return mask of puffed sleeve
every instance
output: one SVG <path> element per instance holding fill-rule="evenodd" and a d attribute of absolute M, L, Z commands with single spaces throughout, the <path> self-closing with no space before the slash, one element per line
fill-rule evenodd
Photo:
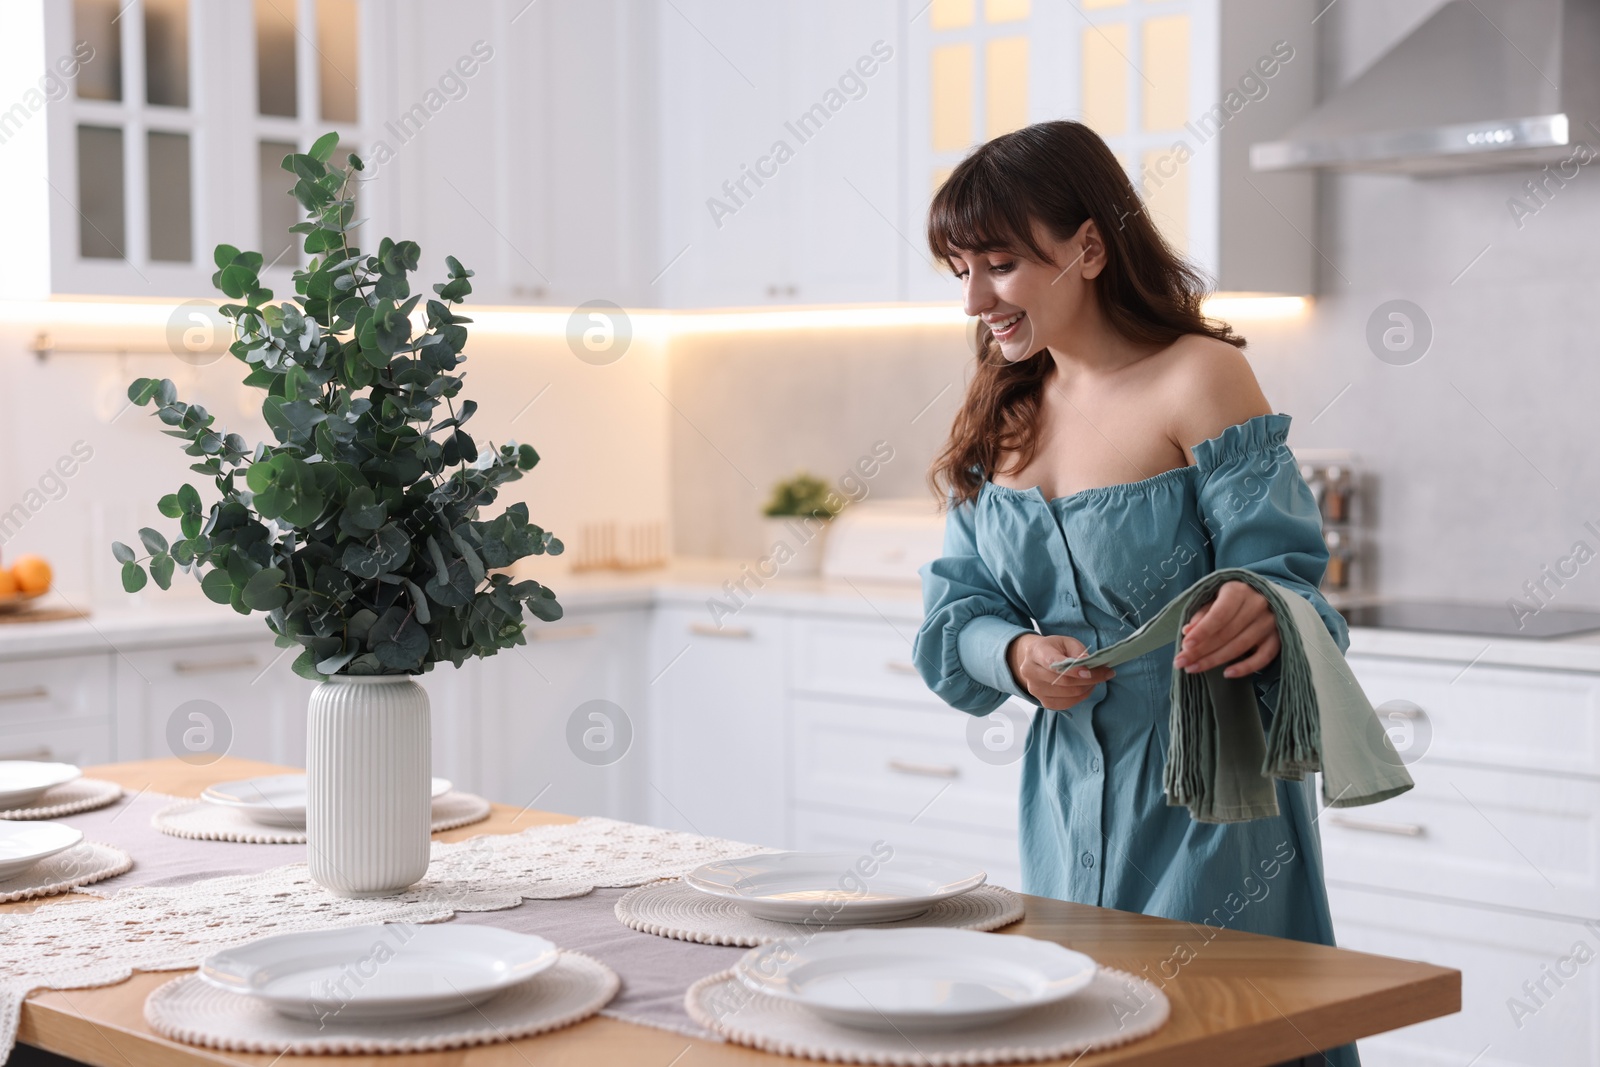
<path fill-rule="evenodd" d="M 1012 695 L 1031 701 L 1032 697 L 1017 686 L 1006 660 L 1006 648 L 1018 634 L 1035 632 L 1024 612 L 1003 593 L 988 567 L 978 553 L 973 524 L 973 502 L 948 508 L 941 557 L 920 567 L 925 615 L 913 644 L 913 659 L 928 688 L 952 707 L 976 715 L 987 715 Z"/>
<path fill-rule="evenodd" d="M 1301 594 L 1315 607 L 1342 653 L 1349 645 L 1347 622 L 1318 591 L 1329 559 L 1314 494 L 1300 474 L 1298 463 L 1285 443 L 1291 419 L 1287 414 L 1271 413 L 1231 426 L 1215 437 L 1192 447 L 1199 475 L 1198 509 L 1213 546 L 1215 567 L 1239 567 L 1252 570 Z M 1262 673 L 1275 691 L 1278 665 L 1276 661 Z"/>

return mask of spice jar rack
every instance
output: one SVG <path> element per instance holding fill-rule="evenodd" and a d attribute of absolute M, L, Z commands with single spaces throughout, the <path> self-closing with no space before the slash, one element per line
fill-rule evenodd
<path fill-rule="evenodd" d="M 1322 530 L 1329 557 L 1321 589 L 1330 596 L 1354 594 L 1365 581 L 1362 491 L 1362 480 L 1354 451 L 1329 449 L 1304 449 L 1295 452 L 1301 476 L 1312 490 L 1322 517 Z"/>

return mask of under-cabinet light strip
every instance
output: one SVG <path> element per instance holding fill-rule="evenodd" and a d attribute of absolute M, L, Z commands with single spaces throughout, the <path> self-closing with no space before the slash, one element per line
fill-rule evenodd
<path fill-rule="evenodd" d="M 626 312 L 634 334 L 658 337 L 696 334 L 892 327 L 961 326 L 970 321 L 959 307 L 946 304 L 909 304 L 905 305 L 727 309 L 685 312 L 646 310 Z M 40 300 L 36 301 L 0 301 L 0 325 L 15 324 L 44 329 L 75 326 L 167 329 L 183 305 L 169 301 Z M 465 306 L 461 311 L 473 320 L 473 329 L 484 333 L 535 336 L 565 336 L 569 330 L 582 331 L 590 322 L 584 309 L 568 310 Z M 1226 320 L 1292 319 L 1306 312 L 1312 302 L 1306 297 L 1221 294 L 1205 301 L 1205 315 Z"/>

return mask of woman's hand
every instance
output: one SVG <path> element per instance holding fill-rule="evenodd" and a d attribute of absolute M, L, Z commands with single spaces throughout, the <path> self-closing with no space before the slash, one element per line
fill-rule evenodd
<path fill-rule="evenodd" d="M 1111 668 L 1074 668 L 1064 673 L 1053 670 L 1052 664 L 1084 654 L 1087 650 L 1082 643 L 1068 636 L 1047 636 L 1036 634 L 1022 634 L 1012 641 L 1007 650 L 1007 661 L 1014 678 L 1022 689 L 1030 694 L 1048 710 L 1065 710 L 1080 702 L 1101 682 L 1113 677 L 1115 673 Z"/>
<path fill-rule="evenodd" d="M 1244 582 L 1230 581 L 1220 586 L 1214 599 L 1196 611 L 1184 627 L 1174 665 L 1194 674 L 1222 664 L 1232 664 L 1223 671 L 1225 677 L 1238 677 L 1261 670 L 1276 658 L 1281 648 L 1276 620 L 1265 597 Z"/>

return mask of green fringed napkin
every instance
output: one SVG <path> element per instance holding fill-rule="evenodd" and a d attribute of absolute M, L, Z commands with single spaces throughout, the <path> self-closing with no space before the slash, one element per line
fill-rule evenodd
<path fill-rule="evenodd" d="M 1274 779 L 1301 780 L 1307 772 L 1321 770 L 1324 804 L 1335 808 L 1373 804 L 1410 789 L 1414 783 L 1317 610 L 1303 595 L 1244 568 L 1223 568 L 1196 581 L 1132 634 L 1109 647 L 1052 665 L 1061 672 L 1080 667 L 1114 666 L 1178 641 L 1183 623 L 1227 581 L 1243 581 L 1266 597 L 1277 621 L 1281 647 L 1277 708 L 1264 735 L 1253 677 L 1226 678 L 1222 666 L 1192 674 L 1173 667 L 1169 748 L 1163 783 L 1169 805 L 1185 805 L 1199 822 L 1233 822 L 1278 815 Z"/>

